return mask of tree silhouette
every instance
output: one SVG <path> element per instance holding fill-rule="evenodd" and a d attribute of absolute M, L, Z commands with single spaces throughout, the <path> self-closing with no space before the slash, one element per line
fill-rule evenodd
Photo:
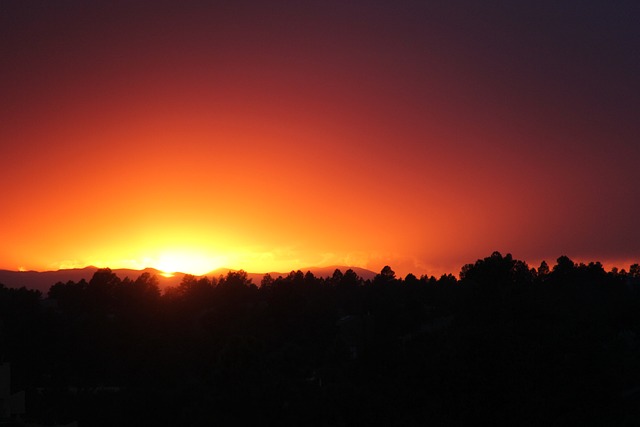
<path fill-rule="evenodd" d="M 386 285 L 394 283 L 396 279 L 395 276 L 395 272 L 387 265 L 382 268 L 380 273 L 375 276 L 373 282 L 377 285 Z"/>
<path fill-rule="evenodd" d="M 640 278 L 640 265 L 636 263 L 634 264 L 632 264 L 629 269 L 629 273 L 628 273 L 630 277 L 636 279 Z"/>
<path fill-rule="evenodd" d="M 533 282 L 533 275 L 525 262 L 513 259 L 512 255 L 508 254 L 504 257 L 497 251 L 490 256 L 481 260 L 477 260 L 475 264 L 467 264 L 461 269 L 460 278 L 463 281 L 469 282 L 479 286 L 485 292 L 499 292 L 508 287 L 528 285 Z"/>
<path fill-rule="evenodd" d="M 343 274 L 341 270 L 337 269 L 335 269 L 331 278 L 331 284 L 334 286 L 338 286 L 342 281 L 344 275 Z"/>
<path fill-rule="evenodd" d="M 542 279 L 546 278 L 549 275 L 550 271 L 548 264 L 543 260 L 540 265 L 537 271 L 537 275 Z"/>
<path fill-rule="evenodd" d="M 559 275 L 564 276 L 571 274 L 575 268 L 575 264 L 569 257 L 562 255 L 557 260 L 557 264 L 553 268 L 553 272 Z"/>
<path fill-rule="evenodd" d="M 437 425 L 487 423 L 538 425 L 565 424 L 634 425 L 640 422 L 636 390 L 640 381 L 640 269 L 635 263 L 628 271 L 606 272 L 601 263 L 576 264 L 564 255 L 550 271 L 544 261 L 536 271 L 510 255 L 497 252 L 462 267 L 459 280 L 449 273 L 439 278 L 409 274 L 400 280 L 388 265 L 372 280 L 362 280 L 351 268 L 324 278 L 297 270 L 277 279 L 265 274 L 258 289 L 243 270 L 213 278 L 185 275 L 178 287 L 160 294 L 156 276 L 145 273 L 134 279 L 120 279 L 109 269 L 98 270 L 90 282 L 54 283 L 44 301 L 37 292 L 0 287 L 0 361 L 11 361 L 15 384 L 28 392 L 28 422 L 47 425 L 75 420 L 81 425 L 207 425 L 217 423 L 284 425 Z"/>

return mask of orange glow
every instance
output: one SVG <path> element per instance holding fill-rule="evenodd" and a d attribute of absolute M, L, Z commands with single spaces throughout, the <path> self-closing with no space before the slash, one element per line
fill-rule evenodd
<path fill-rule="evenodd" d="M 556 28 L 564 43 L 547 43 L 538 30 L 515 22 L 531 13 L 514 14 L 513 21 L 488 11 L 452 13 L 446 3 L 411 2 L 398 9 L 392 2 L 351 8 L 350 2 L 290 2 L 275 8 L 262 3 L 216 8 L 213 1 L 148 7 L 87 5 L 72 14 L 56 7 L 19 7 L 21 13 L 9 14 L 0 42 L 7 67 L 0 82 L 0 171 L 3 175 L 0 203 L 0 268 L 41 270 L 92 265 L 115 268 L 156 268 L 168 274 L 178 271 L 200 275 L 222 266 L 254 272 L 283 271 L 313 266 L 354 265 L 378 271 L 387 263 L 400 275 L 458 273 L 461 266 L 498 250 L 523 260 L 554 260 L 563 253 L 575 259 L 640 260 L 640 186 L 636 185 L 639 151 L 637 110 L 634 106 L 637 73 L 628 71 L 627 42 L 611 43 L 619 49 L 596 50 L 605 44 L 585 44 L 593 35 L 568 34 L 563 26 Z M 576 45 L 596 52 L 564 52 L 561 48 Z M 606 40 L 618 34 L 611 28 Z"/>

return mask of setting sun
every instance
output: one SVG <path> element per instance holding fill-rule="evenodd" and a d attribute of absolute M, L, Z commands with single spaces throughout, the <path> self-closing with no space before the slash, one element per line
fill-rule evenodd
<path fill-rule="evenodd" d="M 165 276 L 170 276 L 174 273 L 178 272 L 196 275 L 205 275 L 211 271 L 224 266 L 225 261 L 225 257 L 219 256 L 207 256 L 202 254 L 185 251 L 177 251 L 175 252 L 165 252 L 156 260 L 151 260 L 149 266 L 157 269 L 163 272 Z"/>

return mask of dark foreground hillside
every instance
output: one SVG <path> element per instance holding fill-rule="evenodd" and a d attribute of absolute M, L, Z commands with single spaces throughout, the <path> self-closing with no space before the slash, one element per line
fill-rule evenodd
<path fill-rule="evenodd" d="M 364 426 L 467 425 L 483 422 L 524 425 L 640 425 L 640 269 L 606 272 L 599 263 L 579 266 L 562 256 L 555 266 L 531 269 L 523 262 L 497 253 L 462 268 L 459 276 L 397 278 L 388 266 L 371 281 L 363 281 L 353 271 L 337 272 L 327 280 L 298 271 L 277 279 L 266 275 L 261 284 L 252 284 L 242 271 L 215 278 L 185 277 L 179 286 L 161 295 L 155 277 L 145 273 L 135 280 L 122 280 L 109 270 L 98 270 L 90 281 L 54 284 L 46 298 L 35 291 L 0 288 L 0 361 L 12 364 L 11 390 L 26 392 L 26 412 L 21 421 L 51 424 L 77 420 L 80 426 L 147 425 L 229 425 L 252 422 L 262 425 Z"/>

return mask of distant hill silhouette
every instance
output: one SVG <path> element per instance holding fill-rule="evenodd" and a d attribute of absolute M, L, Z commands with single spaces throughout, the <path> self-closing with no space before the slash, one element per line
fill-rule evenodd
<path fill-rule="evenodd" d="M 331 277 L 336 269 L 342 271 L 343 273 L 349 269 L 353 270 L 359 277 L 365 280 L 373 280 L 377 273 L 373 271 L 364 268 L 336 265 L 331 266 L 321 267 L 309 267 L 297 269 L 293 271 L 301 271 L 305 274 L 308 270 L 315 276 L 319 278 Z M 265 274 L 269 274 L 274 279 L 280 276 L 285 277 L 289 274 L 290 271 L 287 272 L 247 273 L 247 275 L 256 285 L 260 285 L 261 281 Z M 221 275 L 225 275 L 230 271 L 238 271 L 226 268 L 219 268 L 208 273 L 204 276 L 213 277 L 217 277 Z"/>
<path fill-rule="evenodd" d="M 46 271 L 42 272 L 34 271 L 22 271 L 0 270 L 0 283 L 10 288 L 18 288 L 23 287 L 40 291 L 45 295 L 53 284 L 60 282 L 65 283 L 69 281 L 78 282 L 83 279 L 88 282 L 99 268 L 92 266 L 79 269 L 63 269 L 55 271 Z M 152 268 L 147 268 L 142 270 L 128 269 L 116 269 L 112 271 L 120 278 L 128 277 L 131 279 L 135 279 L 143 273 L 146 272 L 157 276 L 160 287 L 163 289 L 169 286 L 177 286 L 183 278 L 184 274 L 178 273 L 171 277 L 166 277 L 162 276 L 160 271 Z"/>
<path fill-rule="evenodd" d="M 336 269 L 340 269 L 343 273 L 349 269 L 353 270 L 359 277 L 365 280 L 372 280 L 376 275 L 378 273 L 364 268 L 343 266 L 337 265 L 332 266 L 322 267 L 312 267 L 303 269 L 299 269 L 304 272 L 310 271 L 317 277 L 331 277 Z M 275 273 L 270 274 L 275 277 L 274 275 Z"/>
<path fill-rule="evenodd" d="M 0 270 L 0 283 L 10 288 L 18 288 L 23 287 L 36 290 L 46 294 L 50 287 L 56 283 L 61 282 L 65 283 L 69 281 L 78 282 L 83 279 L 88 282 L 99 268 L 92 266 L 83 268 L 71 269 L 63 269 L 55 271 L 22 271 Z M 144 272 L 157 276 L 159 287 L 163 289 L 179 285 L 186 273 L 175 273 L 170 277 L 163 276 L 161 271 L 151 268 L 141 270 L 129 269 L 112 269 L 115 274 L 123 280 L 126 276 L 134 280 Z M 365 268 L 342 266 L 331 266 L 327 267 L 313 267 L 298 269 L 303 272 L 311 271 L 317 277 L 330 277 L 337 268 L 343 272 L 351 268 L 358 276 L 366 280 L 375 278 L 376 273 Z M 220 268 L 203 275 L 210 277 L 218 277 L 234 270 L 227 268 Z M 253 283 L 259 286 L 263 277 L 267 273 L 247 273 L 248 278 L 252 279 Z M 290 272 L 268 272 L 272 277 L 287 276 Z"/>

